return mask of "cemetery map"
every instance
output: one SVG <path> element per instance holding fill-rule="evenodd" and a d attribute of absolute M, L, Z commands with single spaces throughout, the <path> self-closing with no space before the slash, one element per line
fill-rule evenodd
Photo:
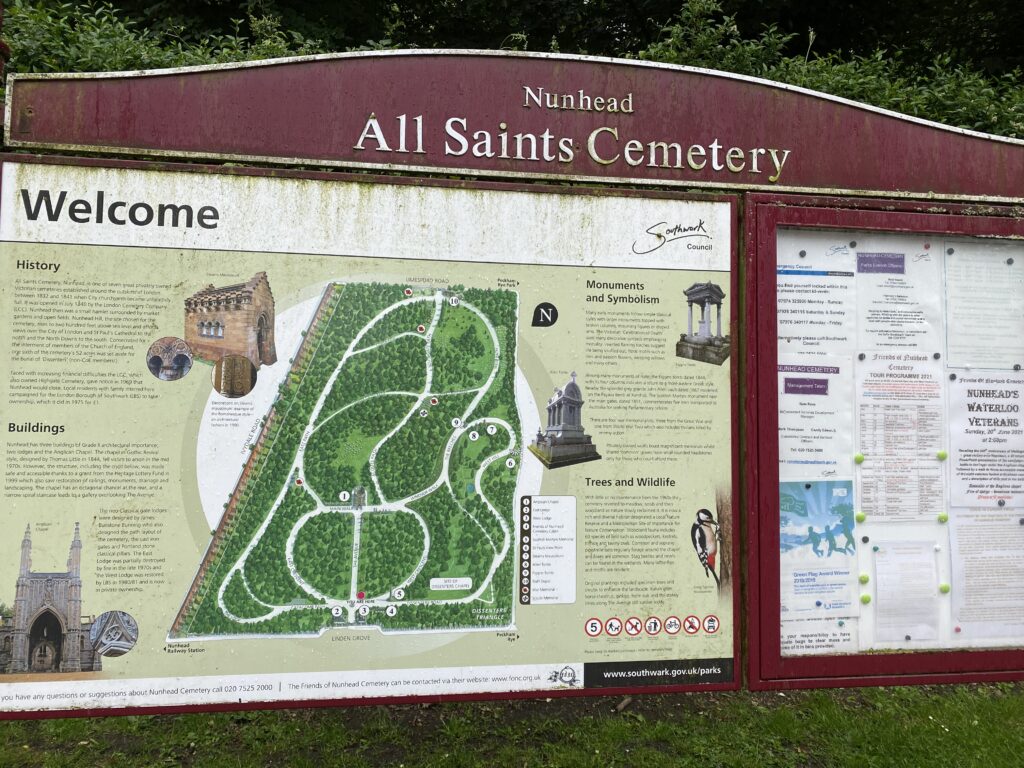
<path fill-rule="evenodd" d="M 451 286 L 443 289 L 376 283 L 333 283 L 327 287 L 261 431 L 170 633 L 170 639 L 187 640 L 229 636 L 314 635 L 332 629 L 377 627 L 385 633 L 509 628 L 513 621 L 514 497 L 522 445 L 514 388 L 518 302 L 515 292 Z"/>

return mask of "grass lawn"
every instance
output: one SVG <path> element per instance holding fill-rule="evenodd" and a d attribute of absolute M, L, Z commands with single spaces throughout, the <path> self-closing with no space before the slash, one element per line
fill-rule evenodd
<path fill-rule="evenodd" d="M 795 768 L 921 766 L 1001 768 L 1024 765 L 1024 685 L 998 685 L 871 689 L 759 694 L 741 693 L 588 698 L 204 714 L 0 722 L 0 766 L 103 766 L 107 768 L 153 766 L 442 766 L 450 768 L 465 766 L 670 766 L 766 768 L 791 766 Z"/>

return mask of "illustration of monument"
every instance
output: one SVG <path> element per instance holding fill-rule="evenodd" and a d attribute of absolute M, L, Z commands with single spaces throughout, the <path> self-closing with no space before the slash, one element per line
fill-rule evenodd
<path fill-rule="evenodd" d="M 730 335 L 722 335 L 722 304 L 725 294 L 716 283 L 696 283 L 684 291 L 688 307 L 688 332 L 681 335 L 676 345 L 676 356 L 721 366 L 729 356 L 731 351 Z M 700 306 L 700 314 L 696 335 L 693 329 L 693 305 Z M 717 309 L 717 333 L 712 333 L 711 307 Z"/>
<path fill-rule="evenodd" d="M 31 570 L 31 530 L 27 525 L 22 543 L 20 567 L 12 616 L 0 616 L 0 673 L 34 673 L 100 671 L 101 659 L 89 638 L 93 623 L 92 617 L 83 620 L 81 609 L 81 585 L 80 570 L 82 545 L 76 523 L 65 572 L 35 572 Z"/>
<path fill-rule="evenodd" d="M 260 272 L 247 282 L 220 287 L 210 284 L 185 300 L 185 339 L 197 357 L 216 363 L 224 356 L 235 355 L 247 357 L 256 369 L 277 362 L 274 335 L 275 303 L 266 272 Z"/>
<path fill-rule="evenodd" d="M 553 397 L 549 399 L 547 406 L 547 427 L 543 432 L 539 429 L 534 441 L 529 447 L 530 451 L 550 469 L 601 459 L 590 436 L 585 433 L 581 421 L 582 407 L 584 403 L 581 390 L 576 381 L 577 374 L 573 371 L 570 381 L 561 389 L 556 389 Z"/>

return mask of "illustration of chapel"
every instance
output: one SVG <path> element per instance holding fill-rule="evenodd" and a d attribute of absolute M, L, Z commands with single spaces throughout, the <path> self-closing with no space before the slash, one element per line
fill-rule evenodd
<path fill-rule="evenodd" d="M 722 335 L 722 305 L 725 294 L 719 285 L 710 282 L 696 283 L 684 291 L 688 310 L 688 323 L 687 332 L 680 335 L 680 339 L 676 344 L 676 356 L 721 366 L 731 353 L 731 340 L 729 334 Z M 696 333 L 694 329 L 694 306 L 699 307 L 700 311 Z M 713 328 L 712 321 L 712 307 L 717 313 L 717 325 Z"/>
<path fill-rule="evenodd" d="M 527 448 L 550 469 L 601 459 L 600 455 L 590 436 L 586 434 L 582 425 L 582 409 L 584 402 L 581 390 L 576 381 L 577 373 L 573 371 L 569 382 L 562 388 L 556 389 L 553 397 L 548 400 L 547 409 L 547 428 L 542 432 L 539 428 L 533 443 Z"/>
<path fill-rule="evenodd" d="M 214 362 L 228 355 L 246 356 L 257 370 L 264 364 L 271 365 L 277 361 L 274 337 L 275 305 L 266 272 L 258 272 L 248 282 L 219 287 L 210 284 L 185 300 L 185 340 L 197 357 Z"/>
<path fill-rule="evenodd" d="M 102 658 L 95 650 L 90 638 L 93 622 L 92 617 L 83 619 L 81 608 L 81 585 L 80 570 L 82 544 L 76 523 L 65 572 L 36 572 L 31 570 L 31 528 L 27 525 L 22 543 L 20 567 L 12 616 L 0 616 L 0 673 L 34 673 L 100 671 Z"/>

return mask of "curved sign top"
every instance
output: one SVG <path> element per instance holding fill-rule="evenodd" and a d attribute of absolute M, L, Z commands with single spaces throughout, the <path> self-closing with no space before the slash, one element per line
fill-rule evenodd
<path fill-rule="evenodd" d="M 863 193 L 1024 201 L 1024 142 L 952 128 L 798 88 L 718 72 L 640 62 L 557 55 L 459 51 L 400 51 L 306 57 L 254 63 L 153 71 L 92 74 L 11 75 L 4 134 L 8 146 L 247 162 L 639 184 Z"/>

